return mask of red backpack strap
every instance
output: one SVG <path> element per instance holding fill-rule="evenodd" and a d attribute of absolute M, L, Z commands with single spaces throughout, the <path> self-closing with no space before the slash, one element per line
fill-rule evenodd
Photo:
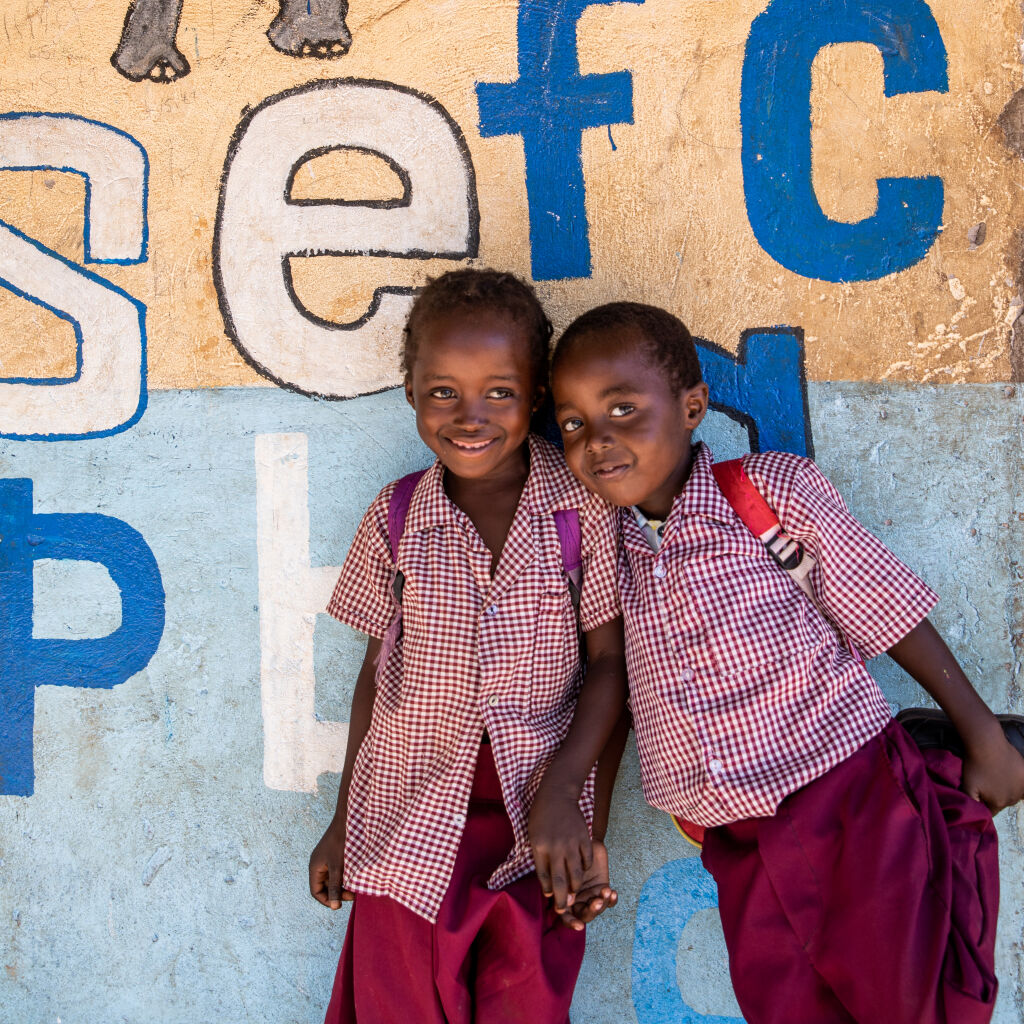
<path fill-rule="evenodd" d="M 853 644 L 831 620 L 819 603 L 808 577 L 816 563 L 814 558 L 804 550 L 803 545 L 788 536 L 774 511 L 744 471 L 742 458 L 712 465 L 712 472 L 721 491 L 745 526 L 758 538 L 776 562 L 791 578 L 840 637 L 857 661 L 864 661 Z"/>
<path fill-rule="evenodd" d="M 782 528 L 777 515 L 744 471 L 742 458 L 713 464 L 712 472 L 721 491 L 745 526 L 759 539 L 778 564 L 788 572 L 794 571 L 800 564 L 804 556 L 802 545 L 790 538 Z"/>

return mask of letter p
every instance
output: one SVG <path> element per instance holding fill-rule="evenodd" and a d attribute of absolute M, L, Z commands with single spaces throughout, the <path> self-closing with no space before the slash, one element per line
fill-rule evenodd
<path fill-rule="evenodd" d="M 138 532 L 119 519 L 97 514 L 33 514 L 31 479 L 0 479 L 0 794 L 30 796 L 34 790 L 33 733 L 35 688 L 43 684 L 111 688 L 147 666 L 163 633 L 165 596 L 159 569 L 149 546 Z M 33 596 L 33 561 L 42 559 L 90 561 L 104 565 L 121 594 L 122 609 L 121 626 L 105 637 L 78 640 L 34 638 L 32 634 Z"/>

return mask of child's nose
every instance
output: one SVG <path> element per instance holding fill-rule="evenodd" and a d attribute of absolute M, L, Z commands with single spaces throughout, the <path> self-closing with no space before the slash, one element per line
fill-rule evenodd
<path fill-rule="evenodd" d="M 482 401 L 464 398 L 458 404 L 455 411 L 455 422 L 461 425 L 469 425 L 486 423 L 486 404 Z"/>
<path fill-rule="evenodd" d="M 600 451 L 612 446 L 612 439 L 610 435 L 607 431 L 597 428 L 589 432 L 585 439 L 586 447 L 588 451 Z"/>

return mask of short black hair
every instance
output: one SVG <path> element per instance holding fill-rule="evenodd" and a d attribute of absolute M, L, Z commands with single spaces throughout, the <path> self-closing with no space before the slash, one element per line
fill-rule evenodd
<path fill-rule="evenodd" d="M 613 302 L 596 307 L 583 314 L 571 323 L 560 338 L 552 360 L 552 372 L 580 339 L 589 334 L 627 328 L 636 328 L 643 337 L 648 354 L 653 363 L 664 371 L 673 394 L 678 395 L 700 383 L 703 378 L 695 345 L 689 330 L 679 318 L 661 308 L 634 302 Z"/>
<path fill-rule="evenodd" d="M 513 274 L 490 269 L 463 268 L 447 272 L 431 280 L 417 296 L 410 311 L 403 333 L 401 364 L 406 377 L 411 374 L 418 347 L 419 333 L 424 324 L 434 317 L 460 310 L 479 310 L 504 314 L 523 327 L 528 337 L 531 372 L 537 385 L 546 385 L 550 346 L 553 328 L 531 285 Z"/>

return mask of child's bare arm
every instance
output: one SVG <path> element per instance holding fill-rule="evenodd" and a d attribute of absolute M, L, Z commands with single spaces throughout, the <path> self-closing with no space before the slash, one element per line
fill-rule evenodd
<path fill-rule="evenodd" d="M 994 813 L 1024 798 L 1024 759 L 1006 739 L 999 723 L 972 686 L 947 646 L 929 621 L 925 619 L 888 650 L 889 655 L 927 691 L 946 713 L 962 738 L 966 752 L 963 768 L 962 788 L 970 796 L 985 803 Z"/>
<path fill-rule="evenodd" d="M 619 720 L 598 760 L 595 782 L 595 807 L 592 825 L 592 860 L 589 868 L 585 873 L 579 888 L 574 894 L 570 912 L 563 917 L 563 922 L 575 930 L 580 930 L 605 910 L 615 906 L 618 899 L 617 891 L 610 884 L 608 856 L 605 840 L 614 785 L 632 721 L 628 708 L 624 708 Z"/>
<path fill-rule="evenodd" d="M 343 860 L 348 793 L 355 760 L 369 727 L 376 686 L 375 682 L 376 662 L 381 646 L 380 639 L 370 638 L 354 690 L 350 718 L 345 760 L 340 782 L 336 811 L 331 823 L 309 858 L 309 883 L 311 895 L 320 903 L 332 909 L 339 909 L 343 900 L 352 900 L 353 894 L 343 888 Z"/>
<path fill-rule="evenodd" d="M 556 910 L 563 912 L 586 882 L 593 882 L 590 872 L 593 865 L 593 850 L 590 836 L 578 803 L 582 787 L 595 762 L 602 761 L 594 824 L 594 839 L 604 840 L 614 779 L 629 723 L 621 726 L 627 691 L 622 620 L 618 618 L 586 633 L 588 667 L 570 729 L 559 751 L 546 772 L 530 811 L 529 829 L 538 878 L 545 893 L 553 895 Z"/>

